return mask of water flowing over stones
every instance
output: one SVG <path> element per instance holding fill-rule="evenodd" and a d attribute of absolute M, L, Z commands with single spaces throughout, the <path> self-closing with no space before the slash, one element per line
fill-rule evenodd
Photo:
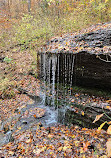
<path fill-rule="evenodd" d="M 70 98 L 74 95 L 71 90 L 73 85 L 82 85 L 82 83 L 85 83 L 83 79 L 87 72 L 89 73 L 87 67 L 86 69 L 87 63 L 87 61 L 85 66 L 85 59 L 84 62 L 81 64 L 84 64 L 84 66 L 80 65 L 80 59 L 78 63 L 77 63 L 77 59 L 81 57 L 82 55 L 82 59 L 84 59 L 84 53 L 79 54 L 75 55 L 70 53 L 65 54 L 61 53 L 54 54 L 48 53 L 42 53 L 40 54 L 39 55 L 39 61 L 41 70 L 40 71 L 41 79 L 43 80 L 42 87 L 42 100 L 43 100 L 42 104 L 43 104 L 50 107 L 54 110 L 55 110 L 55 118 L 56 122 L 68 124 L 66 123 L 72 123 L 77 124 L 77 122 L 79 122 L 78 124 L 82 126 L 92 127 L 96 127 L 106 120 L 108 120 L 109 119 L 105 116 L 96 124 L 92 124 L 93 120 L 95 119 L 96 115 L 103 113 L 103 111 L 102 106 L 103 108 L 103 105 L 105 109 L 104 102 L 102 105 L 101 103 L 101 107 L 92 103 L 89 104 L 84 106 L 75 103 L 73 104 L 72 102 L 72 106 L 76 107 L 86 112 L 86 116 L 81 116 L 81 112 L 77 114 L 74 109 L 69 108 L 70 100 Z M 109 115 L 107 116 L 111 116 L 110 111 L 106 109 L 103 110 Z M 88 82 L 88 79 L 86 84 L 90 84 L 90 77 Z M 95 55 L 91 57 L 96 59 L 94 60 L 98 60 L 95 56 Z M 97 77 L 91 75 L 92 79 L 96 78 Z M 79 66 L 78 69 L 76 63 Z M 79 76 L 77 76 L 77 75 L 79 71 Z M 93 81 L 92 84 L 94 85 Z M 91 117 L 88 116 L 90 115 Z"/>
<path fill-rule="evenodd" d="M 81 115 L 77 114 L 74 116 L 74 111 L 68 108 L 69 100 L 72 94 L 71 90 L 73 86 L 80 86 L 98 88 L 102 89 L 111 90 L 111 49 L 110 45 L 111 39 L 110 41 L 111 33 L 111 25 L 108 25 L 108 28 L 98 30 L 88 33 L 76 35 L 72 34 L 73 35 L 67 35 L 53 39 L 37 53 L 38 64 L 38 68 L 40 68 L 39 75 L 43 81 L 42 88 L 42 93 L 41 95 L 43 99 L 43 104 L 47 106 L 52 106 L 56 110 L 56 114 L 57 122 L 64 123 L 71 122 L 71 118 L 74 124 L 74 118 L 75 116 L 77 122 L 81 125 L 90 127 L 96 115 L 100 114 L 104 111 L 100 107 L 94 108 L 93 104 L 87 105 L 84 109 L 86 113 L 86 117 L 82 118 Z M 101 123 L 109 118 L 103 117 L 104 119 L 91 127 L 96 127 Z M 107 109 L 105 112 L 110 115 L 109 111 Z M 90 123 L 88 126 L 87 122 L 87 118 Z M 89 110 L 91 118 L 89 120 L 89 114 Z M 83 107 L 78 107 L 82 110 L 83 110 Z M 77 104 L 73 106 L 78 106 Z M 105 111 L 105 105 L 104 108 Z"/>
<path fill-rule="evenodd" d="M 40 71 L 41 77 L 43 81 L 43 88 L 42 92 L 43 104 L 51 106 L 53 106 L 57 112 L 56 115 L 58 115 L 58 117 L 56 116 L 58 120 L 58 122 L 62 122 L 63 123 L 64 121 L 66 109 L 66 95 L 71 94 L 71 89 L 70 89 L 72 86 L 74 71 L 74 66 L 75 56 L 73 56 L 73 54 L 53 54 L 42 53 L 40 56 L 41 70 Z M 61 108 L 58 108 L 59 104 L 60 94 L 64 102 L 61 106 Z M 70 88 L 68 90 L 67 88 L 67 84 L 68 84 Z M 60 85 L 62 89 L 63 88 L 61 92 Z M 56 102 L 56 107 L 55 105 Z"/>

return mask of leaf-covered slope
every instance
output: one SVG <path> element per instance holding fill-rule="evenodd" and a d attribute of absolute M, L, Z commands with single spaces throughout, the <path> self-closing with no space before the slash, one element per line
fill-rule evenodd
<path fill-rule="evenodd" d="M 102 24 L 94 25 L 92 26 L 87 29 L 83 29 L 82 31 L 70 34 L 61 35 L 61 37 L 56 37 L 50 40 L 44 47 L 45 48 L 41 48 L 40 52 L 44 52 L 59 53 L 61 52 L 66 53 L 64 52 L 71 53 L 77 53 L 82 51 L 90 53 L 99 54 L 110 54 L 111 52 L 111 23 L 104 23 L 106 24 Z"/>

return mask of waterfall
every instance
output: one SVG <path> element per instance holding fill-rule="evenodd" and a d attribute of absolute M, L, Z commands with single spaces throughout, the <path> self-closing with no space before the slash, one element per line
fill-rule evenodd
<path fill-rule="evenodd" d="M 55 88 L 55 76 L 57 63 L 57 57 L 58 56 L 54 55 L 52 57 L 52 104 L 54 107 L 55 103 L 54 105 L 55 101 L 55 93 L 56 95 Z"/>
<path fill-rule="evenodd" d="M 53 107 L 53 109 L 55 109 L 57 113 L 56 113 L 58 121 L 59 122 L 64 123 L 67 104 L 67 95 L 71 95 L 71 89 L 74 79 L 74 67 L 75 55 L 71 54 L 67 54 L 59 53 L 58 54 L 54 53 L 41 53 L 40 56 L 41 60 L 40 64 L 41 70 L 41 77 L 43 80 L 42 89 L 42 93 L 43 101 L 42 103 L 46 106 Z M 59 107 L 60 101 L 61 101 L 60 98 L 62 98 L 62 106 Z M 67 85 L 69 85 L 70 89 L 67 88 Z"/>
<path fill-rule="evenodd" d="M 46 98 L 46 85 L 45 87 L 46 83 L 46 61 L 45 63 L 46 59 L 46 54 L 44 53 L 42 54 L 41 55 L 41 73 L 43 81 L 43 85 L 42 98 L 42 104 L 45 104 Z"/>

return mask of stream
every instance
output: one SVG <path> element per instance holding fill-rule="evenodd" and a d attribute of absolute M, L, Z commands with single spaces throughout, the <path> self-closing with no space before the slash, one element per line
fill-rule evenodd
<path fill-rule="evenodd" d="M 75 55 L 71 53 L 53 53 L 47 52 L 49 53 L 42 53 L 38 54 L 38 63 L 39 75 L 41 78 L 42 82 L 41 89 L 41 93 L 40 95 L 42 99 L 42 104 L 51 109 L 53 109 L 52 115 L 51 119 L 51 123 L 61 123 L 67 125 L 75 124 L 84 127 L 93 128 L 97 127 L 103 122 L 109 119 L 105 116 L 99 121 L 94 124 L 93 122 L 96 116 L 104 112 L 107 113 L 109 117 L 111 114 L 109 110 L 108 111 L 107 106 L 109 106 L 109 103 L 105 103 L 104 99 L 101 97 L 95 96 L 94 92 L 90 93 L 91 91 L 91 87 L 89 87 L 89 92 L 88 92 L 84 89 L 82 94 L 79 90 L 83 87 L 76 87 L 79 86 L 75 83 L 77 83 L 76 75 L 75 66 L 76 59 L 75 61 Z M 81 72 L 83 77 L 84 73 L 84 69 L 82 68 Z M 53 113 L 55 110 L 55 114 L 53 114 Z"/>
<path fill-rule="evenodd" d="M 93 122 L 97 114 L 100 114 L 104 112 L 102 111 L 98 112 L 99 108 L 104 106 L 104 108 L 108 106 L 108 103 L 105 103 L 103 98 L 95 97 L 94 95 L 90 95 L 87 93 L 80 93 L 74 83 L 76 82 L 76 78 L 74 72 L 74 68 L 75 56 L 71 54 L 67 55 L 64 55 L 64 57 L 62 61 L 59 53 L 58 55 L 55 54 L 50 54 L 44 53 L 38 56 L 38 62 L 39 62 L 38 66 L 39 72 L 38 72 L 41 79 L 41 90 L 39 96 L 35 98 L 34 102 L 30 104 L 24 104 L 19 108 L 15 111 L 15 117 L 10 118 L 5 122 L 1 123 L 0 127 L 1 129 L 0 130 L 4 130 L 4 127 L 7 123 L 7 121 L 10 125 L 13 120 L 17 121 L 14 125 L 12 130 L 8 129 L 5 133 L 0 134 L 0 146 L 1 146 L 8 143 L 8 142 L 13 140 L 12 134 L 14 133 L 17 134 L 31 128 L 35 130 L 36 129 L 39 122 L 41 126 L 50 127 L 50 126 L 54 126 L 58 124 L 62 124 L 69 125 L 73 124 L 84 127 L 93 128 L 97 127 L 103 122 L 108 119 L 107 117 L 102 120 L 101 120 L 94 124 Z M 44 110 L 40 112 L 43 114 L 39 117 L 34 117 L 34 116 L 39 108 L 39 110 L 43 109 Z M 93 110 L 94 106 L 95 107 L 93 117 L 90 111 Z M 96 108 L 98 108 L 96 113 L 95 111 Z M 92 109 L 88 108 L 92 106 Z"/>

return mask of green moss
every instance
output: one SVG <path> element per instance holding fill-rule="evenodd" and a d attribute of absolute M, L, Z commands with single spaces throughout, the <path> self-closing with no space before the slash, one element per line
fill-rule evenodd
<path fill-rule="evenodd" d="M 77 92 L 86 93 L 90 95 L 101 96 L 106 97 L 110 97 L 111 99 L 111 93 L 108 91 L 103 90 L 99 89 L 89 88 L 87 88 L 75 86 L 73 88 L 73 92 Z"/>

